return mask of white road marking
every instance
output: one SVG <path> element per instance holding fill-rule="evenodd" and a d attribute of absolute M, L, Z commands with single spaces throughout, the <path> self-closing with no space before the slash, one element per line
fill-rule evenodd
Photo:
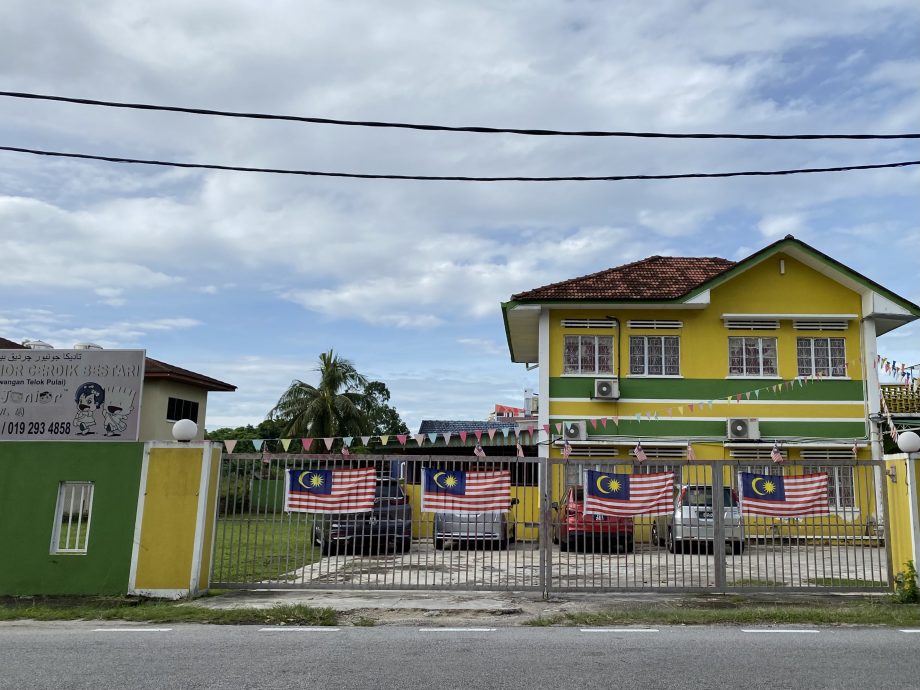
<path fill-rule="evenodd" d="M 419 628 L 419 632 L 492 632 L 496 631 L 496 628 Z"/>
<path fill-rule="evenodd" d="M 581 632 L 592 633 L 649 633 L 656 633 L 660 631 L 656 629 L 622 628 L 585 628 L 580 630 Z"/>
<path fill-rule="evenodd" d="M 807 629 L 743 629 L 740 631 L 747 633 L 819 633 L 819 630 Z"/>
<path fill-rule="evenodd" d="M 340 628 L 323 626 L 309 627 L 279 626 L 269 627 L 259 629 L 260 632 L 275 632 L 279 631 L 296 632 L 333 632 L 340 631 Z"/>
<path fill-rule="evenodd" d="M 920 629 L 901 629 L 900 632 L 905 633 L 920 633 Z"/>
<path fill-rule="evenodd" d="M 92 631 L 95 632 L 169 632 L 174 629 L 168 628 L 99 628 Z"/>

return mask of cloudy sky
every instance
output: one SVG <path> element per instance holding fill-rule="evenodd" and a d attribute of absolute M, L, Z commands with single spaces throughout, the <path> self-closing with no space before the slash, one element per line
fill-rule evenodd
<path fill-rule="evenodd" d="M 774 178 L 620 183 L 478 184 L 295 178 L 244 173 L 188 171 L 42 158 L 0 151 L 0 337 L 45 340 L 61 348 L 89 340 L 107 347 L 143 347 L 154 357 L 237 384 L 238 393 L 212 395 L 208 427 L 259 422 L 294 376 L 309 379 L 317 354 L 330 348 L 353 360 L 359 370 L 390 385 L 395 405 L 413 431 L 422 418 L 483 419 L 495 403 L 518 404 L 537 375 L 509 362 L 499 305 L 512 293 L 656 254 L 742 258 L 789 232 L 915 302 L 919 302 L 920 169 L 907 169 Z M 0 35 L 0 90 L 309 116 L 535 128 L 770 133 L 898 133 L 920 131 L 920 5 L 914 0 L 523 1 L 272 2 L 99 0 L 77 3 L 7 0 Z M 195 162 L 372 173 L 545 176 L 662 173 L 861 164 L 920 159 L 917 141 L 790 142 L 597 140 L 379 130 L 130 111 L 0 98 L 0 145 Z M 920 361 L 919 328 L 911 326 L 881 339 L 880 352 L 898 360 Z"/>

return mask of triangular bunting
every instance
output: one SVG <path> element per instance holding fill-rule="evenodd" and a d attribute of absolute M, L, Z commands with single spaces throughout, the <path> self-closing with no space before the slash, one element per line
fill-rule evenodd
<path fill-rule="evenodd" d="M 252 442 L 254 448 L 256 452 L 260 452 L 262 449 L 264 443 L 264 439 L 253 439 Z"/>
<path fill-rule="evenodd" d="M 292 441 L 292 439 L 287 438 L 285 439 L 280 439 L 280 442 L 283 449 L 286 453 L 288 451 Z"/>
<path fill-rule="evenodd" d="M 433 445 L 436 443 L 438 434 L 436 433 L 430 433 L 429 432 L 428 437 L 429 442 Z"/>
<path fill-rule="evenodd" d="M 224 443 L 227 452 L 232 454 L 235 447 L 236 447 L 237 441 L 235 440 L 225 440 Z"/>
<path fill-rule="evenodd" d="M 349 448 L 351 447 L 353 441 L 353 437 L 351 436 L 347 436 L 349 437 L 344 437 L 342 438 L 343 444 L 344 447 Z"/>
<path fill-rule="evenodd" d="M 407 435 L 403 434 L 400 434 L 396 435 L 398 442 L 403 446 L 405 446 L 407 439 Z"/>
<path fill-rule="evenodd" d="M 555 426 L 557 433 L 557 434 L 561 435 L 562 434 L 562 430 L 563 424 L 561 423 L 556 423 Z"/>
<path fill-rule="evenodd" d="M 619 425 L 620 418 L 619 416 L 615 416 L 611 418 L 611 419 L 615 425 Z"/>
<path fill-rule="evenodd" d="M 380 438 L 380 443 L 382 446 L 386 446 L 388 442 L 390 436 L 388 435 L 381 435 Z"/>
<path fill-rule="evenodd" d="M 476 429 L 475 431 L 474 429 L 474 434 L 478 444 L 479 442 L 480 444 L 483 431 L 480 429 Z"/>
<path fill-rule="evenodd" d="M 445 445 L 449 445 L 451 437 L 451 432 L 445 432 L 442 434 L 443 440 L 444 438 Z"/>
<path fill-rule="evenodd" d="M 370 442 L 371 436 L 361 436 L 361 442 L 364 447 L 368 447 Z"/>
<path fill-rule="evenodd" d="M 493 428 L 489 428 L 487 432 L 490 440 L 494 440 L 494 437 L 496 433 L 497 429 Z"/>
<path fill-rule="evenodd" d="M 414 434 L 414 439 L 418 445 L 418 446 L 422 446 L 425 438 L 425 434 L 416 434 L 415 436 Z"/>
<path fill-rule="evenodd" d="M 468 435 L 466 431 L 459 431 L 458 434 L 462 443 L 466 444 L 467 435 Z"/>
<path fill-rule="evenodd" d="M 303 448 L 304 452 L 309 452 L 311 446 L 314 438 L 302 438 L 301 441 Z"/>
<path fill-rule="evenodd" d="M 597 420 L 596 418 L 592 418 L 589 420 L 593 429 L 597 430 Z"/>
<path fill-rule="evenodd" d="M 327 451 L 331 451 L 332 446 L 334 441 L 334 437 L 325 437 L 322 439 L 326 447 Z"/>

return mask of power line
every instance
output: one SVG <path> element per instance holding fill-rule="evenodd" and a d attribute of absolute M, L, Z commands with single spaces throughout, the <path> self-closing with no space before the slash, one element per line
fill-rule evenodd
<path fill-rule="evenodd" d="M 894 168 L 920 165 L 920 160 L 866 165 L 762 171 L 747 171 L 708 173 L 692 173 L 653 175 L 566 176 L 534 177 L 516 176 L 502 177 L 449 176 L 374 174 L 250 167 L 197 163 L 188 163 L 51 151 L 8 146 L 0 146 L 0 150 L 44 156 L 182 168 L 263 173 L 320 177 L 429 181 L 490 182 L 571 182 L 686 179 L 691 178 L 721 178 L 751 176 L 770 176 Z"/>
<path fill-rule="evenodd" d="M 668 139 L 732 139 L 755 140 L 823 140 L 832 139 L 855 140 L 920 139 L 920 133 L 890 134 L 787 134 L 676 133 L 591 130 L 563 130 L 507 128 L 476 126 L 456 126 L 380 121 L 365 121 L 245 112 L 239 112 L 186 107 L 97 100 L 21 92 L 0 91 L 0 96 L 15 98 L 62 102 L 85 105 L 142 110 L 174 112 L 199 115 L 268 120 L 276 120 L 344 126 L 493 134 L 501 133 L 534 136 L 603 137 L 661 138 Z"/>

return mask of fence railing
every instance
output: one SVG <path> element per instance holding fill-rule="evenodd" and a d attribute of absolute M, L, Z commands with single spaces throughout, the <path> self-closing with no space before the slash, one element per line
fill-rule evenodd
<path fill-rule="evenodd" d="M 881 384 L 882 395 L 887 405 L 890 412 L 904 414 L 920 414 L 920 391 L 915 390 L 912 386 L 897 384 Z"/>

